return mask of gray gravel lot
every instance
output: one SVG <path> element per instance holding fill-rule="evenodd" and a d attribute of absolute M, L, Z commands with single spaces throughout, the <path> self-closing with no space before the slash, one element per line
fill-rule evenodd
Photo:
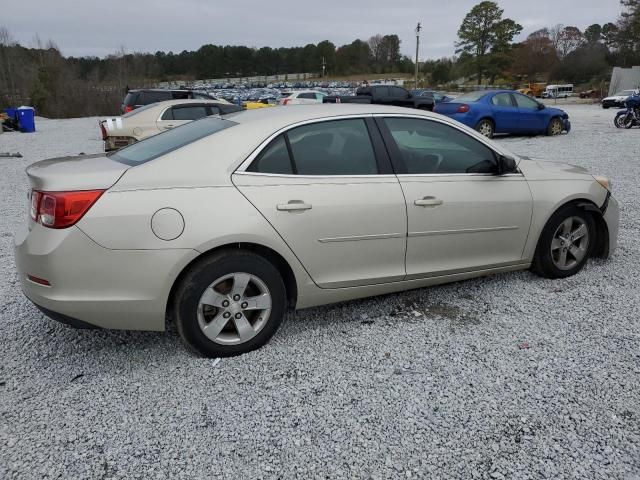
<path fill-rule="evenodd" d="M 543 280 L 525 271 L 298 312 L 264 349 L 238 358 L 217 361 L 194 358 L 183 349 L 176 332 L 158 333 L 73 330 L 45 318 L 21 294 L 13 261 L 12 233 L 26 215 L 26 164 L 48 157 L 101 150 L 97 119 L 39 120 L 37 134 L 0 134 L 0 151 L 20 151 L 25 158 L 0 160 L 0 478 L 243 478 L 532 478 L 640 479 L 640 130 L 615 130 L 612 121 L 614 111 L 583 105 L 569 105 L 574 131 L 559 138 L 527 137 L 499 139 L 516 153 L 582 165 L 613 179 L 614 191 L 622 206 L 619 250 L 610 261 L 592 260 L 578 276 L 558 281 Z"/>

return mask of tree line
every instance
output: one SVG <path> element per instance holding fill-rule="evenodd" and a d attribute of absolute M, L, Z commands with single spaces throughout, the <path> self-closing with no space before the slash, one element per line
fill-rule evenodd
<path fill-rule="evenodd" d="M 401 41 L 396 34 L 376 35 L 366 40 L 357 39 L 348 44 L 337 46 L 328 40 L 299 47 L 284 48 L 204 45 L 195 51 L 143 53 L 126 53 L 124 49 L 105 57 L 64 57 L 54 43 L 37 40 L 34 48 L 27 48 L 14 41 L 6 28 L 0 28 L 0 106 L 26 104 L 34 105 L 40 115 L 57 117 L 115 114 L 127 87 L 150 86 L 162 81 L 258 76 L 293 73 L 320 73 L 324 64 L 327 74 L 333 76 L 361 74 L 413 73 L 413 60 L 401 54 Z M 622 12 L 617 21 L 591 25 L 583 31 L 574 26 L 556 25 L 533 32 L 522 42 L 513 42 L 523 29 L 515 20 L 503 17 L 504 11 L 494 1 L 482 1 L 471 9 L 461 23 L 456 44 L 456 56 L 423 62 L 421 69 L 424 84 L 434 86 L 454 85 L 461 81 L 485 85 L 553 80 L 578 84 L 603 82 L 608 79 L 612 65 L 629 66 L 640 64 L 640 0 L 621 0 Z"/>
<path fill-rule="evenodd" d="M 531 32 L 523 42 L 513 42 L 514 37 L 522 32 L 522 26 L 511 19 L 503 17 L 503 10 L 494 1 L 484 1 L 473 7 L 465 17 L 459 29 L 456 56 L 425 62 L 422 69 L 431 84 L 444 85 L 462 78 L 473 80 L 479 85 L 485 84 L 492 85 L 498 80 L 509 83 L 529 83 L 543 81 L 551 81 L 598 86 L 609 80 L 612 66 L 628 67 L 640 64 L 640 0 L 621 0 L 622 12 L 617 21 L 590 25 L 583 31 L 575 26 L 556 25 Z"/>

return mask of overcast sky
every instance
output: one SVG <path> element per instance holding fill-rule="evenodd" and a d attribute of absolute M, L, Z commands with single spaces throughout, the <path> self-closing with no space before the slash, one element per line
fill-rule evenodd
<path fill-rule="evenodd" d="M 479 1 L 449 0 L 399 0 L 379 2 L 368 0 L 324 0 L 312 2 L 297 1 L 231 0 L 223 2 L 212 0 L 109 0 L 101 2 L 93 0 L 0 0 L 0 25 L 8 28 L 15 39 L 25 46 L 34 46 L 36 33 L 44 41 L 52 39 L 66 56 L 96 55 L 102 57 L 123 47 L 129 52 L 142 52 L 194 50 L 207 43 L 245 45 L 253 47 L 302 46 L 328 39 L 338 46 L 358 38 L 366 39 L 375 34 L 398 34 L 402 42 L 402 52 L 413 57 L 415 53 L 415 25 L 419 20 L 423 25 L 420 59 L 453 55 L 457 31 L 465 14 Z M 499 4 L 507 16 L 524 26 L 523 37 L 540 28 L 557 24 L 574 25 L 582 29 L 591 24 L 615 21 L 620 12 L 619 0 L 499 0 Z"/>

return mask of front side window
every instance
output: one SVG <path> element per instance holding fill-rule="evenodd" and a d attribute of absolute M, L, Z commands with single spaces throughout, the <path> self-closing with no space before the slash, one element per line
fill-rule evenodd
<path fill-rule="evenodd" d="M 539 103 L 532 99 L 524 95 L 518 94 L 514 94 L 518 107 L 533 110 L 539 109 Z"/>
<path fill-rule="evenodd" d="M 407 93 L 409 93 L 403 89 L 399 87 L 389 87 L 391 95 L 391 96 L 401 98 L 406 98 L 408 97 Z"/>
<path fill-rule="evenodd" d="M 390 132 L 398 149 L 401 161 L 404 165 L 406 174 L 446 174 L 483 173 L 490 174 L 497 173 L 497 163 L 495 155 L 492 150 L 467 134 L 447 125 L 435 121 L 407 118 L 386 118 L 384 121 Z"/>
<path fill-rule="evenodd" d="M 247 171 L 259 173 L 338 176 L 343 175 L 374 175 L 379 173 L 374 151 L 365 122 L 361 119 L 348 119 L 316 123 L 294 128 L 281 135 L 271 142 L 250 165 Z"/>

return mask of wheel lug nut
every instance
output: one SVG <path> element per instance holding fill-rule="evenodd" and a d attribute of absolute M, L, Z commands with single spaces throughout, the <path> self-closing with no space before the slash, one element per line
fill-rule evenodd
<path fill-rule="evenodd" d="M 225 312 L 223 315 L 224 318 L 228 318 L 232 315 L 228 312 Z"/>
<path fill-rule="evenodd" d="M 236 301 L 240 300 L 240 295 L 237 295 L 237 294 L 233 296 L 233 300 Z"/>
<path fill-rule="evenodd" d="M 241 308 L 246 309 L 248 307 L 248 303 L 247 302 L 243 302 L 241 305 Z"/>
<path fill-rule="evenodd" d="M 235 316 L 236 319 L 240 319 L 242 316 L 242 314 L 240 313 L 236 313 Z"/>
<path fill-rule="evenodd" d="M 224 307 L 228 307 L 229 306 L 229 302 L 228 300 L 224 300 L 222 303 L 223 308 Z"/>

